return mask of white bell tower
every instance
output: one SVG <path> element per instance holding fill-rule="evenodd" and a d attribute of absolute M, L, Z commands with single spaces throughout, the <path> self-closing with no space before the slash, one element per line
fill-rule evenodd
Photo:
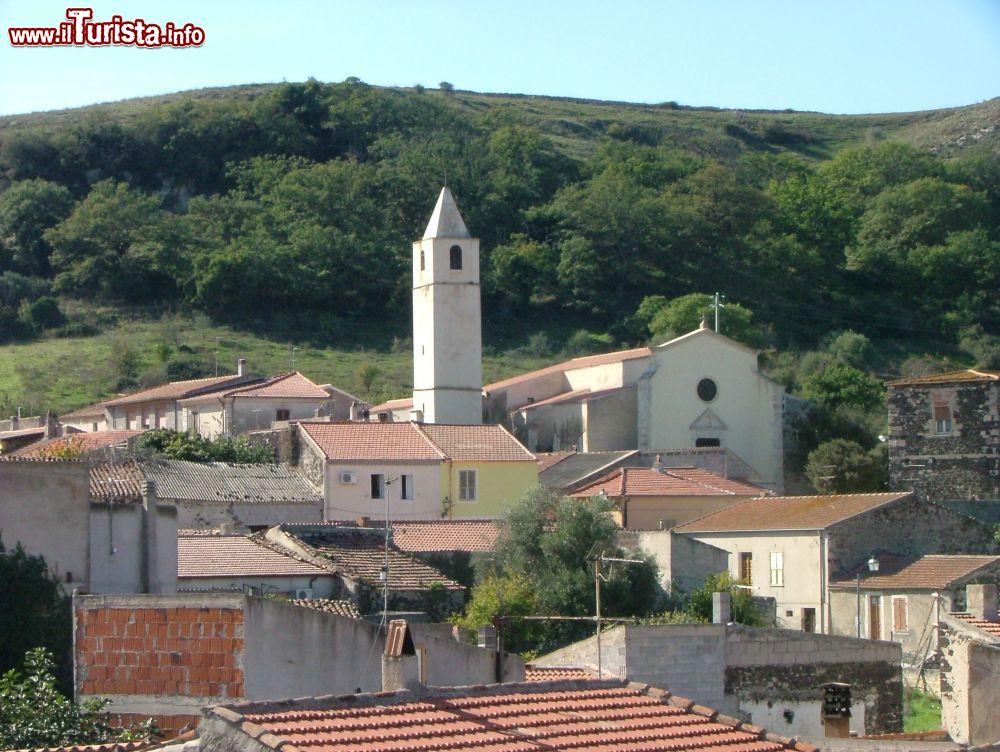
<path fill-rule="evenodd" d="M 479 239 L 471 238 L 448 187 L 443 187 L 423 238 L 413 244 L 413 319 L 414 375 L 413 407 L 426 423 L 461 424 L 481 424 L 482 415 L 481 326 L 479 258 Z"/>

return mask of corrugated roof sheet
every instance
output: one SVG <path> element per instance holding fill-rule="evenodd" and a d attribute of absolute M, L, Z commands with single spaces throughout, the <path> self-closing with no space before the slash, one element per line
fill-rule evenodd
<path fill-rule="evenodd" d="M 539 471 L 539 483 L 545 487 L 562 489 L 571 487 L 575 482 L 604 468 L 617 463 L 631 456 L 639 454 L 636 450 L 605 452 L 575 452 L 567 454 L 558 461 Z"/>
<path fill-rule="evenodd" d="M 602 493 L 613 498 L 629 497 L 690 496 L 745 496 L 756 497 L 766 494 L 765 490 L 754 485 L 724 478 L 701 468 L 689 467 L 657 469 L 648 468 L 618 468 L 602 478 L 573 493 L 573 497 L 589 497 Z"/>
<path fill-rule="evenodd" d="M 487 687 L 436 688 L 416 697 L 410 692 L 358 695 L 271 704 L 256 703 L 230 708 L 219 706 L 207 712 L 231 726 L 231 733 L 244 734 L 255 725 L 273 735 L 273 746 L 292 745 L 299 750 L 333 750 L 379 752 L 408 750 L 466 752 L 524 752 L 577 749 L 592 752 L 699 749 L 708 752 L 778 752 L 785 749 L 815 752 L 815 747 L 720 714 L 670 693 L 621 680 L 507 684 Z"/>
<path fill-rule="evenodd" d="M 887 386 L 927 385 L 976 382 L 995 382 L 1000 380 L 1000 371 L 968 369 L 963 369 L 922 376 L 899 379 L 887 382 Z"/>
<path fill-rule="evenodd" d="M 267 464 L 200 463 L 178 460 L 156 460 L 145 463 L 143 467 L 146 477 L 156 482 L 158 498 L 191 501 L 257 503 L 301 503 L 321 505 L 324 499 L 303 476 L 286 465 Z"/>
<path fill-rule="evenodd" d="M 310 563 L 300 560 L 276 547 L 262 544 L 258 537 L 239 535 L 195 536 L 187 537 L 179 535 L 177 543 L 177 576 L 182 579 L 203 578 L 288 576 L 316 577 L 331 574 Z"/>
<path fill-rule="evenodd" d="M 172 382 L 147 389 L 120 396 L 103 402 L 104 406 L 114 406 L 164 400 L 178 399 L 212 391 L 219 391 L 232 388 L 238 385 L 262 381 L 261 377 L 231 375 Z"/>
<path fill-rule="evenodd" d="M 926 555 L 918 557 L 900 557 L 878 553 L 879 569 L 877 573 L 870 572 L 866 562 L 831 582 L 831 587 L 855 588 L 857 584 L 856 575 L 861 572 L 860 585 L 862 589 L 888 590 L 917 589 L 937 590 L 942 589 L 971 576 L 978 571 L 987 567 L 1000 565 L 1000 556 L 978 555 Z"/>
<path fill-rule="evenodd" d="M 908 492 L 876 493 L 807 496 L 766 497 L 740 502 L 725 509 L 679 526 L 674 530 L 683 533 L 772 530 L 812 530 L 824 528 L 875 508 L 891 503 L 908 496 Z"/>

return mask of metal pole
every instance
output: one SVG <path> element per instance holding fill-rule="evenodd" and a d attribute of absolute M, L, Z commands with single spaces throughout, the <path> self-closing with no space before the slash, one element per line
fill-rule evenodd
<path fill-rule="evenodd" d="M 861 604 L 860 587 L 861 573 L 860 570 L 856 573 L 856 604 L 857 608 L 856 623 L 857 638 L 861 638 L 861 620 L 860 616 L 861 612 Z"/>
<path fill-rule="evenodd" d="M 597 656 L 598 678 L 603 678 L 602 668 L 601 647 L 601 600 L 600 602 L 601 589 L 600 585 L 601 579 L 600 573 L 601 561 L 601 557 L 597 557 L 594 564 L 595 568 L 595 612 L 596 634 Z"/>

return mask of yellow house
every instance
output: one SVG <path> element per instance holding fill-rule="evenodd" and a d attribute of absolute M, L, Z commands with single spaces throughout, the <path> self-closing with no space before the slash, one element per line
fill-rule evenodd
<path fill-rule="evenodd" d="M 348 520 L 360 517 L 383 518 L 387 512 L 394 519 L 497 518 L 526 491 L 537 484 L 537 459 L 500 425 L 434 425 L 411 422 L 304 422 L 299 423 L 300 464 L 307 478 L 325 490 L 324 520 Z"/>

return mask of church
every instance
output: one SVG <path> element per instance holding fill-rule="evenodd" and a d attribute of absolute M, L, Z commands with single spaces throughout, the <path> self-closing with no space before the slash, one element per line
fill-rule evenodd
<path fill-rule="evenodd" d="M 371 409 L 379 420 L 463 424 L 493 423 L 505 426 L 532 452 L 570 451 L 593 452 L 632 449 L 649 452 L 696 448 L 725 448 L 753 469 L 755 483 L 775 492 L 783 491 L 784 387 L 759 372 L 757 351 L 716 332 L 703 323 L 699 329 L 661 344 L 570 360 L 483 386 L 478 239 L 471 237 L 450 191 L 443 187 L 423 238 L 413 244 L 413 310 L 414 384 L 412 400 L 395 400 Z"/>

